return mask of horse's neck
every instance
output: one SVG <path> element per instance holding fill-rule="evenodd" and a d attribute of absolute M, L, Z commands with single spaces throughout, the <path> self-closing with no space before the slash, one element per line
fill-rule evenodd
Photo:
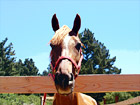
<path fill-rule="evenodd" d="M 53 105 L 97 105 L 96 101 L 91 97 L 81 93 L 73 93 L 67 96 L 61 95 L 57 93 L 55 95 L 55 99 L 53 103 Z"/>
<path fill-rule="evenodd" d="M 53 105 L 78 105 L 77 97 L 77 93 L 73 93 L 66 96 L 58 94 L 57 92 L 55 95 L 55 99 L 53 103 Z"/>

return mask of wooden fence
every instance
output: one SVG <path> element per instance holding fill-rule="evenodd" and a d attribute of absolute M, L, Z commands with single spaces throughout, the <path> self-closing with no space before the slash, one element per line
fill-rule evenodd
<path fill-rule="evenodd" d="M 140 91 L 140 74 L 137 74 L 133 75 L 81 75 L 76 79 L 76 83 L 75 87 L 74 92 L 91 93 L 111 92 L 115 92 L 132 91 Z M 47 76 L 21 76 L 17 77 L 5 76 L 1 76 L 0 79 L 0 93 L 56 93 L 56 88 L 55 90 L 54 82 L 51 77 Z"/>
<path fill-rule="evenodd" d="M 74 92 L 91 93 L 111 92 L 115 92 L 140 91 L 140 74 L 121 75 L 103 75 L 99 75 L 95 74 L 97 75 L 80 75 L 76 80 L 75 89 L 74 87 Z M 18 77 L 12 76 L 1 76 L 0 79 L 0 93 L 56 93 L 56 88 L 55 90 L 54 82 L 51 77 L 47 76 L 16 76 Z"/>

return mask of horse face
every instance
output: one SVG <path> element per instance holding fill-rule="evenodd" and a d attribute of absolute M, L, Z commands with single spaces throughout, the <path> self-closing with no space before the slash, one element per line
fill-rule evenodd
<path fill-rule="evenodd" d="M 64 37 L 62 41 L 61 40 L 59 44 L 52 45 L 51 43 L 52 50 L 51 53 L 51 62 L 54 68 L 54 65 L 55 67 L 57 61 L 59 58 L 60 57 L 67 57 L 72 59 L 73 61 L 73 62 L 68 59 L 62 59 L 58 64 L 56 68 L 55 81 L 55 85 L 58 92 L 58 93 L 63 94 L 68 94 L 72 93 L 74 87 L 75 77 L 75 68 L 73 63 L 74 61 L 77 65 L 80 59 L 81 54 L 80 50 L 81 44 L 81 42 L 78 36 L 78 32 L 80 28 L 81 23 L 80 16 L 77 14 L 75 19 L 73 29 L 68 31 L 67 35 Z M 52 19 L 52 24 L 53 30 L 57 33 L 59 33 L 59 25 L 58 20 L 55 14 Z M 61 39 L 58 36 L 57 35 L 57 41 Z M 65 25 L 64 27 L 66 27 Z M 63 32 L 62 34 L 64 34 Z"/>

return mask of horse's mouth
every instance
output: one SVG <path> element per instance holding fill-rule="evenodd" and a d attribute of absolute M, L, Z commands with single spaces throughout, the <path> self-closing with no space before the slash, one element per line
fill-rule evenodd
<path fill-rule="evenodd" d="M 62 95 L 68 95 L 72 93 L 74 89 L 75 81 L 74 79 L 73 81 L 69 81 L 68 86 L 64 88 L 65 87 L 61 87 L 60 85 L 55 84 L 56 88 L 58 93 Z"/>

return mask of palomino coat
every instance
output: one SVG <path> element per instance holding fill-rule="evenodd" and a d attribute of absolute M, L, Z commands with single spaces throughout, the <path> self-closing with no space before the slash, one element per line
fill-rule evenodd
<path fill-rule="evenodd" d="M 57 92 L 55 95 L 55 96 L 54 100 L 53 105 L 97 105 L 96 101 L 91 97 L 86 95 L 82 93 L 73 93 L 69 95 L 66 96 L 58 94 Z"/>

